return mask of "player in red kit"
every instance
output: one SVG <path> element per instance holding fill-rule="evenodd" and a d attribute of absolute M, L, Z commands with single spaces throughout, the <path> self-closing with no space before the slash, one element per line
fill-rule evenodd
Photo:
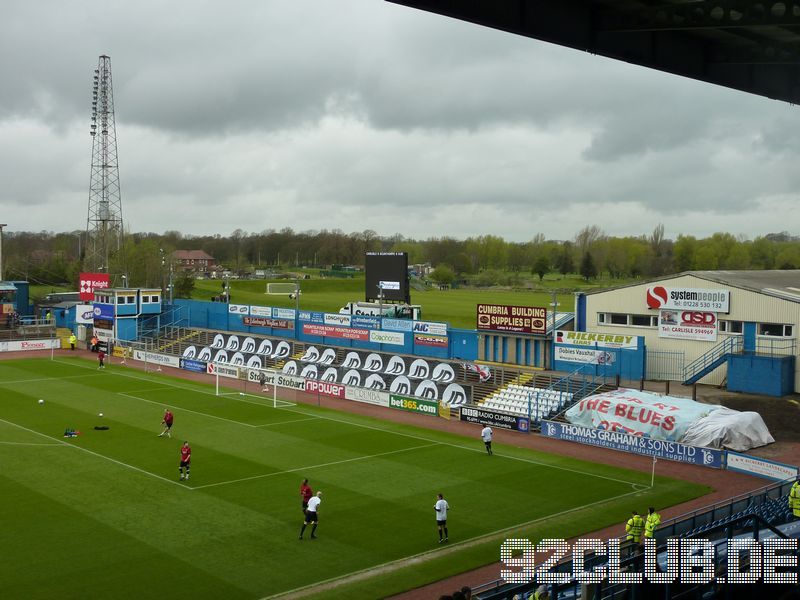
<path fill-rule="evenodd" d="M 302 511 L 304 515 L 306 511 L 308 506 L 308 503 L 313 494 L 312 488 L 308 484 L 308 480 L 306 477 L 301 484 L 300 488 L 300 492 L 302 503 Z"/>
<path fill-rule="evenodd" d="M 166 436 L 171 438 L 171 428 L 173 424 L 174 417 L 172 412 L 168 409 L 167 409 L 162 420 L 162 425 L 165 427 L 159 436 L 160 437 L 166 434 Z"/>
<path fill-rule="evenodd" d="M 191 449 L 188 441 L 185 441 L 182 446 L 180 452 L 181 457 L 179 466 L 180 480 L 189 479 L 190 466 L 191 458 Z M 185 470 L 185 476 L 184 473 L 184 468 Z"/>
<path fill-rule="evenodd" d="M 105 368 L 104 361 L 106 355 L 105 354 L 102 350 L 99 350 L 98 355 L 98 360 L 99 364 L 98 369 L 103 369 Z"/>

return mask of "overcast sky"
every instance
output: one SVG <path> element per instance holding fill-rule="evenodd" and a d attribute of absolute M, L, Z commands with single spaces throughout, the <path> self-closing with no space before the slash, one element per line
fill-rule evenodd
<path fill-rule="evenodd" d="M 127 230 L 227 235 L 237 228 L 250 232 L 290 227 L 296 231 L 339 229 L 418 238 L 491 234 L 526 242 L 539 232 L 552 239 L 570 239 L 582 226 L 595 224 L 611 235 L 639 235 L 664 222 L 667 237 L 727 231 L 749 237 L 795 228 L 800 221 L 799 107 L 641 68 L 377 0 L 178 0 L 168 3 L 145 0 L 4 0 L 0 31 L 0 218 L 11 231 L 66 231 L 86 228 L 91 152 L 90 121 L 93 72 L 102 53 L 111 56 L 124 220 Z"/>

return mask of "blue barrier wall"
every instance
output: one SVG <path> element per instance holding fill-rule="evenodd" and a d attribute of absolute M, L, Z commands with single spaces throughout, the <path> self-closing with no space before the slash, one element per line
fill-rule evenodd
<path fill-rule="evenodd" d="M 639 336 L 639 348 L 612 348 L 601 346 L 595 346 L 564 344 L 554 345 L 551 349 L 551 359 L 554 370 L 566 372 L 573 372 L 582 363 L 573 361 L 555 360 L 557 346 L 567 349 L 576 353 L 586 353 L 587 361 L 584 373 L 591 372 L 595 375 L 606 376 L 619 376 L 624 379 L 636 380 L 643 379 L 646 373 L 646 349 L 643 336 Z M 587 362 L 593 357 L 601 356 L 598 363 Z"/>
<path fill-rule="evenodd" d="M 735 354 L 728 357 L 728 382 L 727 386 L 729 391 L 753 393 L 780 397 L 794 392 L 795 356 L 774 357 L 770 356 L 760 356 L 753 354 Z"/>
<path fill-rule="evenodd" d="M 181 318 L 188 319 L 188 327 L 252 333 L 266 336 L 288 338 L 311 344 L 331 345 L 400 354 L 410 354 L 436 358 L 475 361 L 478 355 L 478 336 L 476 331 L 449 328 L 445 346 L 432 346 L 415 343 L 414 331 L 400 332 L 404 337 L 404 344 L 384 344 L 361 340 L 355 340 L 307 334 L 303 332 L 303 324 L 311 321 L 289 320 L 294 329 L 249 326 L 244 323 L 244 316 L 229 312 L 229 305 L 225 303 L 180 299 L 174 301 L 174 305 L 182 310 Z M 179 318 L 174 312 L 168 317 L 166 313 L 162 324 L 169 324 L 168 318 Z M 364 328 L 369 328 L 365 322 Z"/>

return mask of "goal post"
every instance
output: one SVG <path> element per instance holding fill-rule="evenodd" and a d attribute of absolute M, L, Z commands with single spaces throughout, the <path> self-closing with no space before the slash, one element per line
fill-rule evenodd
<path fill-rule="evenodd" d="M 270 295 L 281 295 L 285 296 L 287 295 L 292 296 L 296 293 L 301 293 L 300 291 L 299 284 L 294 282 L 268 282 L 266 285 L 266 289 L 265 294 Z"/>
<path fill-rule="evenodd" d="M 238 366 L 238 374 L 234 377 L 222 375 L 222 383 L 220 374 L 226 366 L 231 369 L 230 365 L 224 364 L 212 363 L 214 367 L 215 387 L 215 396 L 249 396 L 253 398 L 267 398 L 272 408 L 289 408 L 297 404 L 279 398 L 277 392 L 280 383 L 279 379 L 282 374 L 280 370 Z M 225 389 L 225 378 L 238 383 L 242 391 L 231 391 Z M 253 392 L 248 392 L 248 383 L 257 385 Z"/>

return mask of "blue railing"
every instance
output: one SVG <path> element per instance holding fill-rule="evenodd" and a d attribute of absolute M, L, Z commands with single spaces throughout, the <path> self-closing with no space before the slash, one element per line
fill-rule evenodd
<path fill-rule="evenodd" d="M 727 355 L 741 352 L 743 348 L 743 340 L 741 336 L 731 336 L 721 342 L 712 348 L 707 352 L 684 367 L 683 374 L 683 381 L 688 381 Z"/>

